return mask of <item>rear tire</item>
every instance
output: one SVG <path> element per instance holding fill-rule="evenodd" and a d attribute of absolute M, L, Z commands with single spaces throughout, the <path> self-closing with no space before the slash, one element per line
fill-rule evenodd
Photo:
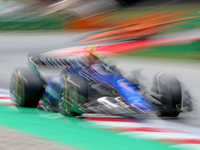
<path fill-rule="evenodd" d="M 162 106 L 157 108 L 159 113 L 158 116 L 163 117 L 176 117 L 178 116 L 180 112 L 177 108 L 179 107 L 177 106 L 181 106 L 182 100 L 182 95 L 181 86 L 179 82 L 174 76 L 164 73 L 158 73 L 155 77 L 153 82 L 154 84 L 154 86 L 153 91 L 158 94 L 158 99 L 162 104 Z"/>
<path fill-rule="evenodd" d="M 18 107 L 23 107 L 36 108 L 41 97 L 42 97 L 43 93 L 43 81 L 40 77 L 40 76 L 34 73 L 31 69 L 27 68 L 16 68 L 13 72 L 11 78 L 10 85 L 10 89 L 11 97 L 15 102 Z"/>

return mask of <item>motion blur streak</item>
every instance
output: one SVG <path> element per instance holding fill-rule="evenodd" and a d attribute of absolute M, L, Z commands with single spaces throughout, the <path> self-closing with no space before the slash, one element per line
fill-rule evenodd
<path fill-rule="evenodd" d="M 199 69 L 200 51 L 200 4 L 199 0 L 86 0 L 0 0 L 0 136 L 0 149 L 54 149 L 97 150 L 137 150 L 200 149 L 200 121 L 199 116 L 200 112 L 199 97 L 200 73 Z M 32 134 L 36 140 L 26 137 L 18 138 L 22 133 Z M 15 134 L 10 128 L 21 130 Z M 60 142 L 51 145 L 51 140 Z M 43 143 L 41 138 L 49 139 Z M 33 107 L 32 109 L 26 107 Z"/>

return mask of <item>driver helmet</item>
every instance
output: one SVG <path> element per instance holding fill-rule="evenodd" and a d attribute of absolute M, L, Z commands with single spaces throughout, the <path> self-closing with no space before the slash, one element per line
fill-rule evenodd
<path fill-rule="evenodd" d="M 104 58 L 104 57 L 105 56 L 96 51 L 96 47 L 95 46 L 91 46 L 86 48 L 86 53 L 85 60 L 90 64 L 96 63 L 100 63 L 102 61 L 99 59 Z"/>

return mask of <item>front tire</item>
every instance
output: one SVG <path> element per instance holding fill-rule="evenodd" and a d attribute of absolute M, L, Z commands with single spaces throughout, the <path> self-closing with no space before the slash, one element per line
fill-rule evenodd
<path fill-rule="evenodd" d="M 162 105 L 157 107 L 158 112 L 159 112 L 158 116 L 163 117 L 176 117 L 178 116 L 180 112 L 177 108 L 181 107 L 182 99 L 182 93 L 181 86 L 179 82 L 174 76 L 164 73 L 158 73 L 155 77 L 153 83 L 154 83 L 153 92 L 157 94 L 158 95 L 157 99 L 161 102 Z"/>
<path fill-rule="evenodd" d="M 80 109 L 80 106 L 85 103 L 87 102 L 88 92 L 88 85 L 87 81 L 83 78 L 74 74 L 65 72 L 65 73 L 62 74 L 62 81 L 63 85 L 60 87 L 59 96 L 59 109 L 61 114 L 65 116 L 76 116 L 81 114 L 85 112 L 84 108 Z"/>

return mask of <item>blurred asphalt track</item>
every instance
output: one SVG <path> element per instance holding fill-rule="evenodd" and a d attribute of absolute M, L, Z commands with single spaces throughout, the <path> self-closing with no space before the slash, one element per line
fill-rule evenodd
<path fill-rule="evenodd" d="M 5 32 L 0 34 L 0 88 L 9 88 L 9 82 L 11 73 L 14 68 L 20 66 L 26 66 L 27 54 L 30 53 L 36 53 L 38 52 L 52 50 L 60 48 L 64 48 L 76 45 L 78 44 L 73 41 L 81 40 L 85 35 L 85 33 L 81 33 L 77 34 L 71 33 L 25 33 L 16 32 L 10 33 Z M 143 69 L 142 73 L 147 79 L 151 80 L 152 78 L 157 72 L 162 70 L 173 74 L 180 79 L 183 83 L 191 92 L 194 97 L 194 111 L 190 113 L 181 114 L 177 119 L 166 119 L 165 122 L 177 122 L 183 124 L 187 124 L 199 127 L 200 123 L 200 117 L 197 115 L 200 114 L 200 103 L 199 105 L 200 97 L 199 89 L 200 87 L 200 62 L 198 61 L 161 59 L 159 58 L 155 59 L 151 58 L 133 57 L 121 57 L 119 58 L 113 58 L 106 60 L 114 64 L 115 64 L 125 72 L 128 73 L 132 70 L 137 69 Z M 160 36 L 160 35 L 151 38 L 159 38 L 163 37 L 168 38 L 172 37 L 195 36 L 200 36 L 200 30 L 194 30 L 196 31 L 180 32 L 179 34 L 175 33 L 171 33 L 167 35 Z"/>

